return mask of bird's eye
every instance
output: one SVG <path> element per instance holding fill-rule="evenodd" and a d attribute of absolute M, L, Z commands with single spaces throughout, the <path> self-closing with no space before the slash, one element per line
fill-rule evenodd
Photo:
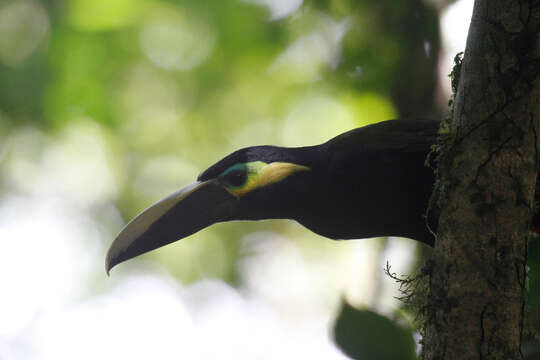
<path fill-rule="evenodd" d="M 231 171 L 223 178 L 228 185 L 236 187 L 243 185 L 246 181 L 247 177 L 247 172 L 243 169 L 236 169 Z"/>

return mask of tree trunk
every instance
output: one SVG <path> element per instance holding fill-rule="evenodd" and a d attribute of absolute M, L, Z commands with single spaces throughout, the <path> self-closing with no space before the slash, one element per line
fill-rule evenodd
<path fill-rule="evenodd" d="M 429 292 L 425 315 L 423 347 L 423 359 L 521 359 L 520 344 L 523 320 L 528 230 L 532 213 L 536 176 L 538 133 L 540 129 L 540 40 L 539 36 L 540 12 L 540 1 L 498 0 L 476 0 L 455 101 L 454 114 L 439 152 L 438 181 L 434 195 L 441 212 L 436 243 L 429 269 Z"/>

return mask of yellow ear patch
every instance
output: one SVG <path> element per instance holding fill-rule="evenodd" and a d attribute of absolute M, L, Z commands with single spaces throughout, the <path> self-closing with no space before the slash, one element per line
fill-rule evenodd
<path fill-rule="evenodd" d="M 310 168 L 306 166 L 291 163 L 281 162 L 275 162 L 268 164 L 258 161 L 256 162 L 251 162 L 246 164 L 248 170 L 246 183 L 242 186 L 227 189 L 234 195 L 241 196 L 255 189 L 270 185 L 271 184 L 276 183 L 296 172 L 310 170 Z"/>

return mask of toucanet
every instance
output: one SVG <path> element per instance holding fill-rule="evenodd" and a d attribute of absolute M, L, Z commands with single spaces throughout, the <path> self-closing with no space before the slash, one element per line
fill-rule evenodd
<path fill-rule="evenodd" d="M 439 122 L 404 120 L 390 120 L 349 131 L 319 145 L 293 148 L 270 146 L 254 146 L 235 151 L 201 173 L 196 182 L 177 191 L 144 210 L 123 228 L 111 245 L 106 257 L 106 271 L 124 261 L 188 236 L 215 223 L 236 220 L 289 219 L 294 220 L 315 233 L 331 239 L 353 239 L 388 236 L 406 237 L 433 246 L 434 238 L 426 223 L 425 215 L 434 181 L 433 170 L 425 165 L 426 157 L 436 140 L 439 127 Z"/>

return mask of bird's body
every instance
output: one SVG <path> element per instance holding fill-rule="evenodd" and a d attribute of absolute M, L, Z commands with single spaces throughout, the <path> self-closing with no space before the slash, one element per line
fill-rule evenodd
<path fill-rule="evenodd" d="M 296 148 L 285 148 L 273 146 L 258 146 L 241 149 L 222 159 L 201 174 L 196 184 L 175 193 L 146 210 L 126 226 L 115 240 L 107 256 L 107 270 L 118 263 L 189 235 L 213 223 L 234 220 L 293 219 L 317 234 L 333 239 L 351 239 L 384 236 L 403 236 L 432 245 L 434 240 L 427 228 L 424 217 L 434 181 L 433 171 L 424 165 L 426 157 L 436 139 L 439 126 L 438 122 L 392 120 L 356 129 L 340 135 L 321 145 Z"/>
<path fill-rule="evenodd" d="M 404 123 L 389 123 L 354 130 L 337 137 L 323 146 L 326 162 L 319 176 L 325 181 L 317 181 L 315 187 L 322 198 L 313 200 L 306 210 L 298 214 L 295 219 L 316 233 L 334 239 L 350 239 L 380 236 L 401 236 L 432 244 L 434 239 L 427 229 L 424 217 L 434 181 L 433 170 L 424 165 L 426 157 L 436 139 L 438 123 Z M 385 136 L 380 136 L 381 129 Z"/>

